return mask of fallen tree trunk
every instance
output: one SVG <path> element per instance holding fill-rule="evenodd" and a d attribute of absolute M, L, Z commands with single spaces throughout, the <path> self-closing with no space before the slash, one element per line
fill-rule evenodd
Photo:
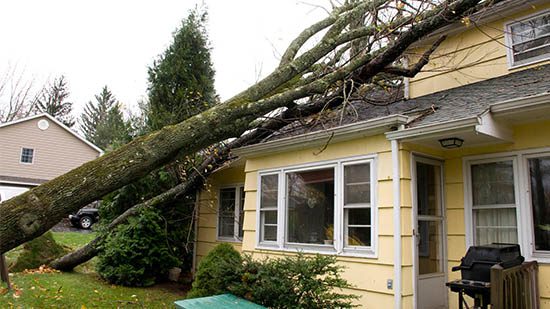
<path fill-rule="evenodd" d="M 139 213 L 141 209 L 150 208 L 163 208 L 180 197 L 192 194 L 201 187 L 207 177 L 214 171 L 230 161 L 231 157 L 230 153 L 232 149 L 256 143 L 268 136 L 273 132 L 283 127 L 292 121 L 300 117 L 307 117 L 315 114 L 326 108 L 333 108 L 339 105 L 344 101 L 340 94 L 336 94 L 309 104 L 297 106 L 291 109 L 284 111 L 280 116 L 263 123 L 253 131 L 229 143 L 218 146 L 215 151 L 210 151 L 215 154 L 210 156 L 205 160 L 191 172 L 185 181 L 167 191 L 152 198 L 144 202 L 133 206 L 112 221 L 106 228 L 106 233 L 111 232 L 119 225 L 127 222 L 129 218 Z M 87 244 L 51 262 L 50 266 L 58 270 L 69 271 L 75 267 L 90 260 L 99 253 L 101 242 L 103 241 L 106 234 L 102 234 Z"/>
<path fill-rule="evenodd" d="M 377 50 L 377 55 L 367 54 L 352 59 L 344 65 L 310 82 L 303 84 L 303 73 L 337 47 L 350 41 L 379 32 L 375 27 L 365 27 L 364 31 L 342 32 L 349 22 L 349 17 L 358 12 L 367 12 L 382 5 L 384 0 L 361 2 L 343 16 L 339 16 L 319 43 L 287 64 L 279 67 L 267 77 L 235 97 L 204 112 L 175 125 L 169 126 L 146 136 L 141 137 L 118 149 L 35 188 L 0 204 L 0 254 L 44 233 L 69 213 L 143 176 L 152 170 L 168 163 L 178 154 L 192 154 L 217 142 L 239 136 L 249 129 L 249 124 L 257 118 L 298 99 L 322 93 L 357 70 L 365 77 L 373 77 L 397 59 L 406 48 L 425 35 L 460 18 L 472 10 L 481 0 L 459 0 L 438 6 L 426 14 L 426 19 L 412 25 L 381 51 Z M 389 33 L 394 29 L 386 29 Z"/>

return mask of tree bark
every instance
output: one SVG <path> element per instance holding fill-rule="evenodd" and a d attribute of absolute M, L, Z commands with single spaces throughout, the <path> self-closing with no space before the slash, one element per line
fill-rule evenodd
<path fill-rule="evenodd" d="M 219 141 L 239 136 L 249 129 L 249 124 L 256 119 L 295 100 L 324 92 L 330 87 L 360 69 L 363 76 L 373 77 L 398 58 L 408 46 L 427 34 L 462 17 L 478 4 L 481 0 L 458 0 L 448 4 L 442 5 L 434 9 L 430 17 L 412 26 L 404 32 L 380 54 L 373 58 L 368 55 L 354 59 L 344 66 L 305 85 L 292 88 L 292 80 L 299 81 L 302 73 L 342 43 L 340 37 L 346 33 L 330 28 L 319 44 L 285 65 L 281 66 L 268 76 L 237 96 L 204 112 L 175 125 L 169 126 L 146 136 L 141 137 L 118 149 L 35 188 L 0 204 L 0 254 L 5 252 L 44 233 L 69 213 L 143 176 L 152 170 L 168 163 L 178 154 L 192 154 Z M 366 2 L 364 9 L 378 5 L 380 1 Z M 333 26 L 342 26 L 337 20 Z M 358 7 L 349 11 L 351 15 Z"/>
<path fill-rule="evenodd" d="M 112 221 L 106 229 L 107 233 L 112 232 L 119 225 L 127 222 L 129 218 L 137 214 L 144 208 L 162 208 L 166 205 L 182 196 L 193 194 L 201 187 L 205 180 L 211 173 L 231 160 L 231 150 L 235 148 L 257 143 L 275 131 L 285 126 L 290 122 L 300 117 L 307 117 L 315 114 L 326 108 L 333 108 L 343 103 L 343 99 L 339 92 L 321 100 L 317 100 L 309 104 L 302 105 L 286 110 L 278 117 L 264 122 L 253 131 L 227 144 L 217 147 L 215 151 L 210 151 L 215 154 L 210 156 L 194 169 L 190 174 L 185 181 L 169 190 L 142 203 L 133 206 Z M 70 271 L 75 267 L 90 260 L 99 253 L 101 242 L 103 241 L 106 234 L 102 234 L 87 244 L 51 262 L 50 266 L 55 269 L 63 271 Z"/>

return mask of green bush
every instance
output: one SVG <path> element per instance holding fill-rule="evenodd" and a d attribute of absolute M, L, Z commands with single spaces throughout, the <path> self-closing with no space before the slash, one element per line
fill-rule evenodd
<path fill-rule="evenodd" d="M 154 284 L 157 278 L 164 276 L 170 268 L 178 265 L 179 261 L 174 255 L 168 243 L 164 219 L 154 210 L 144 210 L 137 216 L 130 218 L 127 224 L 119 225 L 115 231 L 109 234 L 102 244 L 98 257 L 97 270 L 101 277 L 112 283 L 129 286 L 148 286 Z"/>
<path fill-rule="evenodd" d="M 188 293 L 187 298 L 193 298 L 221 294 L 229 292 L 230 286 L 240 281 L 242 270 L 242 259 L 240 254 L 230 244 L 222 243 L 209 252 L 201 261 L 198 267 L 191 291 Z"/>
<path fill-rule="evenodd" d="M 341 293 L 343 288 L 350 288 L 351 286 L 345 279 L 341 278 L 342 267 L 336 264 L 336 257 L 317 255 L 313 257 L 307 257 L 300 253 L 294 256 L 277 259 L 268 259 L 261 261 L 255 261 L 250 256 L 245 257 L 242 269 L 241 280 L 232 285 L 230 290 L 235 294 L 267 307 L 272 308 L 353 308 L 352 301 L 358 297 Z"/>
<path fill-rule="evenodd" d="M 68 249 L 56 243 L 51 232 L 49 231 L 42 235 L 24 244 L 23 249 L 17 258 L 15 262 L 10 268 L 10 272 L 19 272 L 28 269 L 32 269 L 40 267 L 42 265 L 47 264 L 53 260 L 69 252 Z"/>

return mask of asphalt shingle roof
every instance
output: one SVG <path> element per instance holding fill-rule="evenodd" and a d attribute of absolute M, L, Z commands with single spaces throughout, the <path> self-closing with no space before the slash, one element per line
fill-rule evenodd
<path fill-rule="evenodd" d="M 266 141 L 332 128 L 347 124 L 398 114 L 409 116 L 413 119 L 407 126 L 414 127 L 472 117 L 482 114 L 493 103 L 550 92 L 550 64 L 549 64 L 470 84 L 411 99 L 398 99 L 385 104 L 376 103 L 371 100 L 356 100 L 319 118 L 312 118 L 294 122 L 268 137 Z M 342 115 L 342 107 L 344 111 L 344 115 Z"/>

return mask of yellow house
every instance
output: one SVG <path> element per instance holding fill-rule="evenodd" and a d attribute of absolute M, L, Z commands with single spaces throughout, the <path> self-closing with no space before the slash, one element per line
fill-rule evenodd
<path fill-rule="evenodd" d="M 449 291 L 444 283 L 461 277 L 450 269 L 459 264 L 468 247 L 496 242 L 519 244 L 526 260 L 539 262 L 538 290 L 541 308 L 550 308 L 550 6 L 547 1 L 525 1 L 507 0 L 458 24 L 441 30 L 408 50 L 411 61 L 443 33 L 449 36 L 435 52 L 429 65 L 416 77 L 406 81 L 405 98 L 382 107 L 364 102 L 352 102 L 357 113 L 355 120 L 344 125 L 285 131 L 261 143 L 234 150 L 240 159 L 209 177 L 208 186 L 198 197 L 199 209 L 195 263 L 218 243 L 230 242 L 240 251 L 258 257 L 292 254 L 298 251 L 335 255 L 345 268 L 344 277 L 355 287 L 349 292 L 360 296 L 359 304 L 365 308 L 457 308 L 457 294 Z"/>

